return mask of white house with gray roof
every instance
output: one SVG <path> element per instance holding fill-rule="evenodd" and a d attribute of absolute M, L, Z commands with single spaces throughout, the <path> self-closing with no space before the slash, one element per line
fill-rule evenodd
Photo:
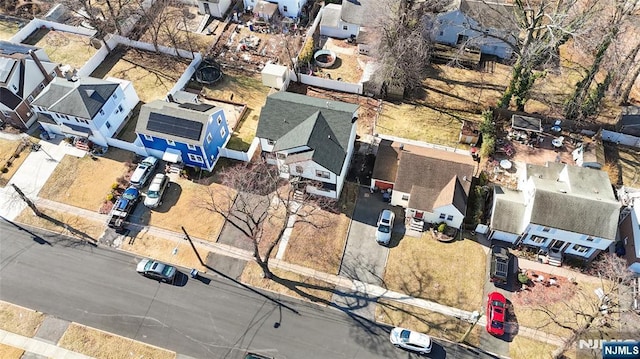
<path fill-rule="evenodd" d="M 306 96 L 287 92 L 278 92 L 267 97 L 266 103 L 262 108 L 256 135 L 260 140 L 263 155 L 269 163 L 277 166 L 281 177 L 290 179 L 301 178 L 319 182 L 320 186 L 306 186 L 306 192 L 333 198 L 339 198 L 353 153 L 355 141 L 358 105 Z"/>
<path fill-rule="evenodd" d="M 358 37 L 362 27 L 371 22 L 372 15 L 380 12 L 380 4 L 374 0 L 344 0 L 341 5 L 335 4 L 330 4 L 325 6 L 322 13 L 322 18 L 320 24 L 320 34 L 329 37 L 343 39 L 351 37 Z"/>
<path fill-rule="evenodd" d="M 607 172 L 558 163 L 548 163 L 544 166 L 526 164 L 524 180 L 517 191 L 511 190 L 498 186 L 494 187 L 493 205 L 490 224 L 490 239 L 522 244 L 538 250 L 545 255 L 540 258 L 560 262 L 565 255 L 588 261 L 592 259 L 601 251 L 607 249 L 615 242 L 621 205 L 616 199 Z"/>
<path fill-rule="evenodd" d="M 308 0 L 270 0 L 267 2 L 277 4 L 279 12 L 283 15 L 290 18 L 296 18 L 300 16 L 301 10 Z M 262 0 L 243 0 L 245 10 L 246 9 L 255 9 L 258 3 L 265 2 Z"/>
<path fill-rule="evenodd" d="M 56 77 L 35 99 L 32 104 L 38 113 L 38 120 L 47 133 L 85 138 L 103 147 L 108 147 L 107 138 L 113 137 L 124 123 L 131 111 L 138 103 L 139 99 L 132 85 L 129 81 L 113 78 L 101 79 L 89 77 L 71 78 Z"/>

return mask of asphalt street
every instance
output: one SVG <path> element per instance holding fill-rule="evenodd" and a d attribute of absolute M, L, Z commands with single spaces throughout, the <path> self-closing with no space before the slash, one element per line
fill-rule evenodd
<path fill-rule="evenodd" d="M 293 358 L 407 358 L 418 357 L 393 347 L 388 340 L 389 328 L 335 308 L 319 306 L 268 292 L 257 292 L 229 279 L 214 275 L 207 275 L 202 281 L 187 277 L 188 269 L 182 269 L 181 285 L 162 284 L 138 275 L 135 271 L 135 265 L 140 258 L 127 253 L 95 246 L 11 223 L 0 218 L 0 299 L 40 311 L 59 318 L 76 322 L 159 346 L 196 358 L 241 358 L 246 351 L 255 351 L 278 359 Z M 437 340 L 431 358 L 486 358 L 491 357 L 451 343 Z"/>

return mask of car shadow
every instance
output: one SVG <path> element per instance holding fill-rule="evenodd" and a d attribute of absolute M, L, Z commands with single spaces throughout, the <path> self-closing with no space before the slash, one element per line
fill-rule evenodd
<path fill-rule="evenodd" d="M 180 287 L 184 287 L 187 283 L 189 281 L 189 277 L 188 275 L 177 270 L 173 281 L 171 284 L 174 286 Z"/>
<path fill-rule="evenodd" d="M 446 351 L 444 347 L 434 342 L 433 343 L 431 352 L 426 354 L 422 354 L 403 348 L 397 348 L 404 351 L 408 354 L 408 358 L 433 358 L 442 359 L 447 357 Z"/>
<path fill-rule="evenodd" d="M 164 213 L 168 212 L 171 208 L 177 204 L 179 198 L 182 193 L 182 188 L 179 183 L 174 182 L 170 182 L 168 187 L 166 188 L 162 198 L 162 204 L 156 208 L 150 210 L 155 212 Z"/>
<path fill-rule="evenodd" d="M 507 298 L 507 305 L 505 319 L 505 333 L 500 338 L 507 342 L 512 342 L 519 332 L 519 325 L 517 317 L 515 313 L 513 303 Z"/>

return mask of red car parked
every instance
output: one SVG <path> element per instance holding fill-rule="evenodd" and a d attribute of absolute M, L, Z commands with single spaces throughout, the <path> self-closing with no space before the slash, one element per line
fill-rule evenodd
<path fill-rule="evenodd" d="M 502 336 L 504 333 L 504 326 L 506 314 L 506 299 L 501 293 L 493 292 L 488 295 L 488 300 L 486 313 L 487 317 L 486 329 L 488 333 L 497 336 Z"/>

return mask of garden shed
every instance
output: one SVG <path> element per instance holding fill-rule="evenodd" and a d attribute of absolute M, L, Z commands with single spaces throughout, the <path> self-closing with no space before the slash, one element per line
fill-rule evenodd
<path fill-rule="evenodd" d="M 261 73 L 262 77 L 262 81 L 263 85 L 274 88 L 279 90 L 286 87 L 288 83 L 288 75 L 287 77 L 288 69 L 286 66 L 279 65 L 268 63 L 270 64 L 266 64 Z"/>

